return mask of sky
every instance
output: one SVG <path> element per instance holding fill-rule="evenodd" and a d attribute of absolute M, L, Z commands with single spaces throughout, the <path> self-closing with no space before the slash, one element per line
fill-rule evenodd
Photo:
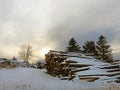
<path fill-rule="evenodd" d="M 43 48 L 48 48 L 56 50 L 63 50 L 66 48 L 67 44 L 71 37 L 74 37 L 77 41 L 80 46 L 81 46 L 85 43 L 84 42 L 88 40 L 92 40 L 97 41 L 97 40 L 100 35 L 104 35 L 111 46 L 113 52 L 116 56 L 120 55 L 120 25 L 120 0 L 63 0 L 65 1 L 59 0 L 0 0 L 0 52 L 0 56 L 3 57 L 7 57 L 18 56 L 18 51 L 20 50 L 20 46 L 25 43 L 26 43 L 30 44 L 33 48 L 34 52 L 37 57 L 40 57 L 40 53 Z"/>

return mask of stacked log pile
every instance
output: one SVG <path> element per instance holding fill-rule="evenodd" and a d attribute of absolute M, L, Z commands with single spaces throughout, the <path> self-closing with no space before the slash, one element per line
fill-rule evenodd
<path fill-rule="evenodd" d="M 60 52 L 59 53 L 59 54 L 56 53 L 52 54 L 54 53 L 49 53 L 45 55 L 46 65 L 47 73 L 53 76 L 57 76 L 61 78 L 62 80 L 69 79 L 67 80 L 72 80 L 75 76 L 75 74 L 76 72 L 88 70 L 90 68 L 87 66 L 92 66 L 89 64 L 81 64 L 76 61 L 68 60 L 67 59 L 70 55 L 65 53 L 64 51 L 64 54 Z M 77 57 L 73 55 L 72 55 L 72 57 Z M 53 52 L 52 50 L 51 52 Z"/>
<path fill-rule="evenodd" d="M 76 77 L 77 77 L 81 80 L 87 81 L 89 82 L 93 82 L 97 80 L 101 80 L 102 81 L 101 77 L 103 77 L 105 81 L 106 80 L 107 80 L 111 82 L 112 81 L 119 83 L 120 83 L 120 66 L 117 64 L 111 64 L 102 62 L 101 61 L 99 65 L 99 62 L 93 59 L 91 58 L 93 57 L 88 57 L 83 55 L 82 57 L 80 54 L 81 53 L 76 53 L 76 56 L 75 53 L 72 53 L 72 54 L 68 52 L 54 51 L 49 51 L 51 52 L 47 52 L 49 53 L 45 55 L 46 67 L 45 65 L 48 74 L 49 74 L 55 77 L 57 76 L 58 77 L 62 79 L 60 80 L 71 80 L 75 78 Z M 80 60 L 89 60 L 89 59 L 93 61 L 95 63 L 93 64 L 88 62 L 90 61 L 83 63 L 79 63 L 82 61 L 77 61 Z M 71 58 L 69 57 L 75 57 L 71 60 L 67 58 Z M 90 72 L 94 72 L 94 70 L 98 70 L 94 73 L 92 73 Z M 74 60 L 75 58 L 79 58 L 77 59 L 79 60 Z M 96 62 L 98 65 L 98 66 L 95 64 Z M 114 77 L 114 81 L 113 79 Z"/>
<path fill-rule="evenodd" d="M 99 69 L 106 70 L 107 73 L 106 74 L 102 73 L 104 74 L 99 74 L 99 71 L 98 74 L 94 74 L 82 75 L 78 75 L 79 79 L 81 80 L 85 80 L 89 82 L 94 81 L 98 79 L 103 76 L 107 77 L 111 77 L 111 78 L 115 77 L 115 79 L 113 80 L 109 80 L 108 78 L 108 82 L 115 82 L 120 83 L 120 69 L 119 65 L 112 65 L 108 66 L 103 66 L 99 67 Z"/>

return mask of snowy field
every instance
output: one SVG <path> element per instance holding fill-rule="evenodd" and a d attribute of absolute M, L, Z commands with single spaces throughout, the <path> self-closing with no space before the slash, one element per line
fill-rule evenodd
<path fill-rule="evenodd" d="M 44 72 L 46 71 L 45 70 L 29 68 L 17 68 L 15 69 L 1 69 L 0 72 L 0 90 L 120 90 L 120 87 L 119 89 L 118 85 L 108 84 L 97 82 L 92 82 L 94 83 L 81 81 L 80 80 L 76 79 L 72 80 L 74 81 L 61 80 L 58 78 L 52 77 Z"/>

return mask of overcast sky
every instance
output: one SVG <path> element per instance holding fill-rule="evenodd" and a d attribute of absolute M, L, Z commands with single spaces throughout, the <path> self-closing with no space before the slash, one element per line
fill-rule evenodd
<path fill-rule="evenodd" d="M 67 46 L 67 43 L 70 38 L 73 37 L 78 41 L 78 44 L 83 45 L 83 43 L 87 40 L 94 40 L 96 41 L 99 36 L 102 35 L 106 36 L 107 39 L 109 43 L 114 51 L 114 53 L 118 52 L 119 55 L 120 51 L 120 0 L 0 0 L 0 56 L 17 56 L 20 46 L 25 43 L 28 43 L 32 45 L 35 52 L 38 57 L 42 48 L 49 47 L 47 48 L 62 50 Z"/>

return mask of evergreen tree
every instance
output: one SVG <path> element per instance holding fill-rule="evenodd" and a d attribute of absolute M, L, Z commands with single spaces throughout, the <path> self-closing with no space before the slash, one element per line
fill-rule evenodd
<path fill-rule="evenodd" d="M 97 52 L 96 49 L 94 41 L 86 41 L 83 46 L 83 52 L 86 53 L 90 53 L 96 55 Z"/>
<path fill-rule="evenodd" d="M 108 44 L 105 37 L 101 35 L 98 39 L 97 46 L 96 47 L 98 54 L 98 58 L 105 61 L 110 62 L 112 62 L 113 61 L 112 56 L 112 50 L 110 49 L 110 45 L 108 45 Z"/>
<path fill-rule="evenodd" d="M 65 51 L 72 52 L 79 52 L 80 50 L 79 44 L 78 46 L 76 40 L 72 37 L 69 42 L 68 45 L 67 50 Z"/>

